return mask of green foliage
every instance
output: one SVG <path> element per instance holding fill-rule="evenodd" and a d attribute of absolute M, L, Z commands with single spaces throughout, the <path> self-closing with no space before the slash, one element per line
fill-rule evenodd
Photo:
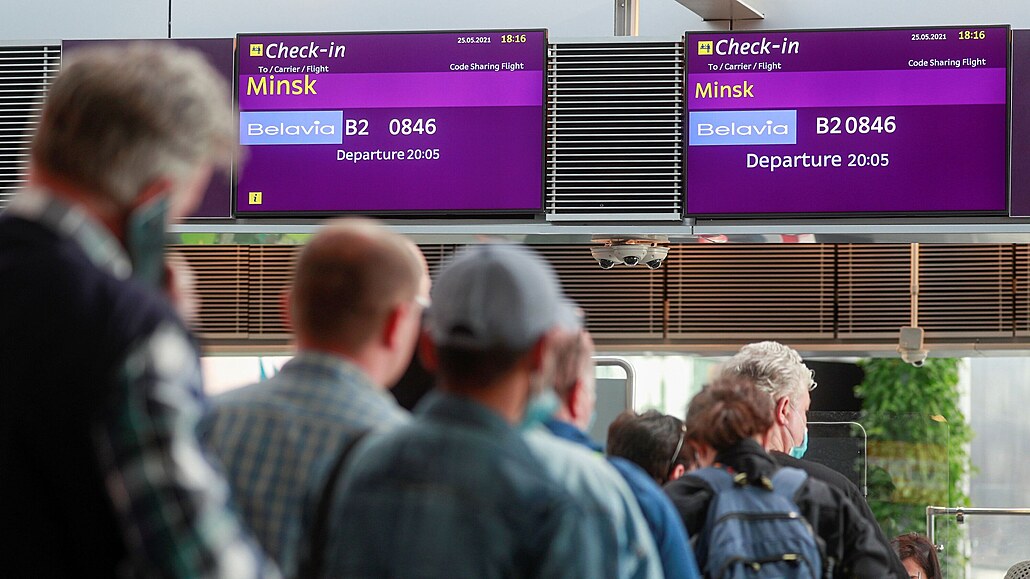
<path fill-rule="evenodd" d="M 856 388 L 856 395 L 863 400 L 864 424 L 869 436 L 869 504 L 888 537 L 908 532 L 926 533 L 925 508 L 929 505 L 954 507 L 969 506 L 969 498 L 963 490 L 963 484 L 972 469 L 967 447 L 972 438 L 972 433 L 959 407 L 958 374 L 959 359 L 927 359 L 924 366 L 917 368 L 895 358 L 863 360 L 859 364 L 865 372 L 864 382 Z M 959 547 L 962 540 L 960 529 L 953 525 L 937 525 L 938 542 L 947 546 L 942 563 L 955 576 L 962 576 L 964 561 Z"/>

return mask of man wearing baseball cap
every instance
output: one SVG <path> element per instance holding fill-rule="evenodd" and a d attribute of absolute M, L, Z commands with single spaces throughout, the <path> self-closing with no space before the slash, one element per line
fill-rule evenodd
<path fill-rule="evenodd" d="M 610 577 L 597 532 L 611 524 L 602 513 L 588 509 L 546 471 L 525 441 L 522 424 L 547 416 L 549 384 L 548 346 L 564 321 L 577 318 L 574 307 L 565 297 L 550 266 L 526 248 L 507 245 L 483 245 L 464 252 L 439 274 L 426 319 L 420 352 L 427 367 L 438 374 L 439 387 L 418 406 L 414 422 L 388 433 L 371 435 L 356 448 L 338 485 L 327 549 L 327 575 L 335 576 L 505 577 Z"/>

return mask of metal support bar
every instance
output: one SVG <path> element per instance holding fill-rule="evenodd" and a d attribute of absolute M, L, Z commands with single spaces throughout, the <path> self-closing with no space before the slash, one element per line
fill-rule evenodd
<path fill-rule="evenodd" d="M 938 552 L 943 552 L 944 546 L 937 544 L 935 537 L 935 528 L 934 521 L 937 516 L 955 516 L 958 524 L 964 523 L 965 517 L 969 515 L 980 515 L 995 516 L 999 515 L 1010 516 L 1030 516 L 1030 508 L 966 508 L 960 507 L 954 508 L 934 506 L 927 506 L 926 511 L 926 521 L 927 531 L 926 535 L 932 544 L 934 544 Z"/>
<path fill-rule="evenodd" d="M 639 0 L 615 0 L 615 28 L 614 32 L 615 36 L 639 36 Z"/>
<path fill-rule="evenodd" d="M 634 409 L 635 400 L 635 372 L 631 363 L 625 359 L 616 357 L 595 356 L 593 359 L 597 366 L 616 366 L 622 368 L 626 374 L 626 408 Z"/>

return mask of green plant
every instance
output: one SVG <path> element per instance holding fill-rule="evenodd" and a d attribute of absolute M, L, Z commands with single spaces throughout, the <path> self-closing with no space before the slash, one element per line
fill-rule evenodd
<path fill-rule="evenodd" d="M 862 360 L 859 364 L 865 372 L 863 383 L 856 388 L 856 395 L 862 399 L 864 416 L 863 423 L 869 435 L 869 504 L 888 538 L 906 532 L 926 533 L 925 508 L 929 505 L 954 507 L 969 506 L 969 498 L 962 487 L 972 468 L 967 448 L 973 434 L 959 406 L 958 373 L 960 361 L 956 359 L 927 359 L 923 367 L 915 367 L 895 358 Z M 963 577 L 964 562 L 961 529 L 953 525 L 938 525 L 936 542 L 945 544 L 942 563 L 952 577 Z"/>

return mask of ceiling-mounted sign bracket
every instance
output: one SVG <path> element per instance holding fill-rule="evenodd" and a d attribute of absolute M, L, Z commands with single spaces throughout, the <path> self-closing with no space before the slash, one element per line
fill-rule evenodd
<path fill-rule="evenodd" d="M 731 22 L 742 20 L 761 20 L 765 18 L 764 14 L 742 0 L 676 0 L 682 5 L 698 15 L 705 21 L 727 21 Z"/>

